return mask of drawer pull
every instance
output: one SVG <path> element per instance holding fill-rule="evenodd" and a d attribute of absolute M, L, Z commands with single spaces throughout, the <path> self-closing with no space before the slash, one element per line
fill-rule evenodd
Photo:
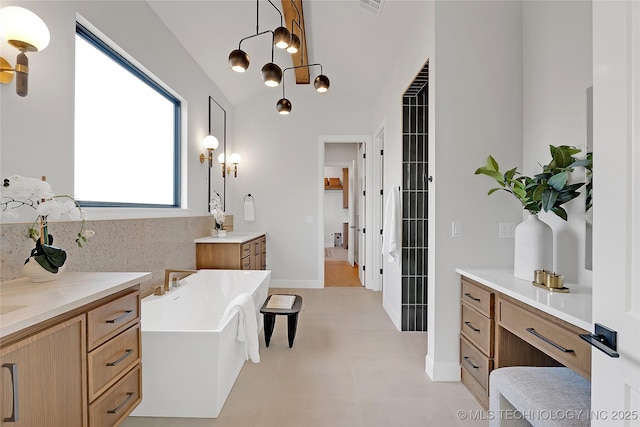
<path fill-rule="evenodd" d="M 118 317 L 114 319 L 112 319 L 106 320 L 106 323 L 112 324 L 117 323 L 119 322 L 133 313 L 133 310 L 126 310 L 125 313 Z"/>
<path fill-rule="evenodd" d="M 479 369 L 479 366 L 475 365 L 468 356 L 464 356 L 464 360 L 473 368 L 475 369 Z"/>
<path fill-rule="evenodd" d="M 18 400 L 19 398 L 17 376 L 17 363 L 5 363 L 1 367 L 9 369 L 11 377 L 13 402 L 12 411 L 11 416 L 3 419 L 3 422 L 17 422 L 19 419 L 19 405 Z"/>
<path fill-rule="evenodd" d="M 126 398 L 115 408 L 107 411 L 108 414 L 115 414 L 119 412 L 128 402 L 135 394 L 134 392 L 128 392 Z"/>
<path fill-rule="evenodd" d="M 125 359 L 133 353 L 135 351 L 132 349 L 127 349 L 123 355 L 119 358 L 113 362 L 109 362 L 105 365 L 111 367 L 115 366 L 119 364 Z"/>
<path fill-rule="evenodd" d="M 465 293 L 464 296 L 472 300 L 477 302 L 481 302 L 481 299 L 475 297 L 471 294 L 469 293 Z"/>
<path fill-rule="evenodd" d="M 570 352 L 574 352 L 574 350 L 565 348 L 560 345 L 555 343 L 537 332 L 536 332 L 534 328 L 526 328 L 527 331 L 535 336 L 540 339 L 556 348 L 561 351 L 566 353 Z"/>
<path fill-rule="evenodd" d="M 475 328 L 469 321 L 465 321 L 464 324 L 475 332 L 480 332 L 480 329 Z"/>

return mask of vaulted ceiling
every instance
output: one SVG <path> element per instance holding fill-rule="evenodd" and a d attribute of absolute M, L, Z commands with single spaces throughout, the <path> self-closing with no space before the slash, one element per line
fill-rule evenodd
<path fill-rule="evenodd" d="M 420 12 L 423 8 L 423 1 L 386 0 L 378 14 L 362 6 L 360 0 L 297 0 L 302 6 L 306 34 L 308 63 L 322 63 L 324 74 L 331 79 L 331 90 L 356 94 L 365 101 L 374 101 L 379 87 L 393 67 L 397 53 L 405 41 L 407 26 L 420 25 Z M 251 57 L 249 69 L 244 73 L 237 73 L 231 70 L 228 64 L 229 53 L 238 47 L 240 40 L 245 37 L 280 26 L 280 15 L 268 0 L 147 0 L 151 7 L 221 90 L 233 105 L 251 98 L 263 90 L 279 91 L 279 88 L 268 88 L 261 82 L 260 71 L 263 65 L 271 60 L 271 36 L 265 35 L 251 38 L 243 42 L 242 47 Z M 274 60 L 282 69 L 293 66 L 292 55 L 275 47 Z M 286 85 L 295 84 L 294 69 L 285 73 Z M 310 72 L 310 83 L 320 72 L 319 67 L 311 67 Z M 284 8 L 281 0 L 271 0 L 281 12 Z M 290 21 L 286 26 L 291 29 Z"/>

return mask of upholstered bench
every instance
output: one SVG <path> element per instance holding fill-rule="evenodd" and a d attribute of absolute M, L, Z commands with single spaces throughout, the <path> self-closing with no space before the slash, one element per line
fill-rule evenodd
<path fill-rule="evenodd" d="M 490 375 L 489 382 L 490 395 L 489 400 L 490 427 L 538 426 L 590 426 L 591 383 L 567 367 L 507 367 L 493 370 Z"/>

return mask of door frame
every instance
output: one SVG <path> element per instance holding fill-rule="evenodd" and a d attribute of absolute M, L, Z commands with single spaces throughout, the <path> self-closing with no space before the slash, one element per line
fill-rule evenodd
<path fill-rule="evenodd" d="M 318 283 L 324 288 L 324 224 L 322 220 L 324 213 L 324 184 L 325 144 L 330 143 L 357 143 L 364 144 L 365 148 L 365 152 L 372 152 L 373 139 L 371 135 L 321 135 L 318 137 L 317 187 L 318 198 L 317 227 L 317 237 Z M 373 222 L 370 214 L 375 209 L 371 204 L 375 198 L 370 197 L 366 197 L 366 207 L 365 228 L 372 230 Z M 371 247 L 358 248 L 365 251 L 365 266 L 369 265 L 373 267 L 373 256 Z M 365 190 L 368 195 L 373 194 L 372 180 L 367 179 Z M 371 278 L 371 274 L 365 276 L 365 283 L 362 285 L 368 289 L 372 289 Z M 366 163 L 367 171 L 373 170 L 372 159 L 373 156 L 369 155 L 366 158 Z"/>

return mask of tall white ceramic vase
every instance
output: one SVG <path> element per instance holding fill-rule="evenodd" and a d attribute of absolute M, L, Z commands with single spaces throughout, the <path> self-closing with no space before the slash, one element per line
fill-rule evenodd
<path fill-rule="evenodd" d="M 542 269 L 553 271 L 553 235 L 551 227 L 539 219 L 537 214 L 531 215 L 525 220 L 516 226 L 515 230 L 514 267 L 514 276 L 518 278 L 533 281 L 535 270 Z"/>

